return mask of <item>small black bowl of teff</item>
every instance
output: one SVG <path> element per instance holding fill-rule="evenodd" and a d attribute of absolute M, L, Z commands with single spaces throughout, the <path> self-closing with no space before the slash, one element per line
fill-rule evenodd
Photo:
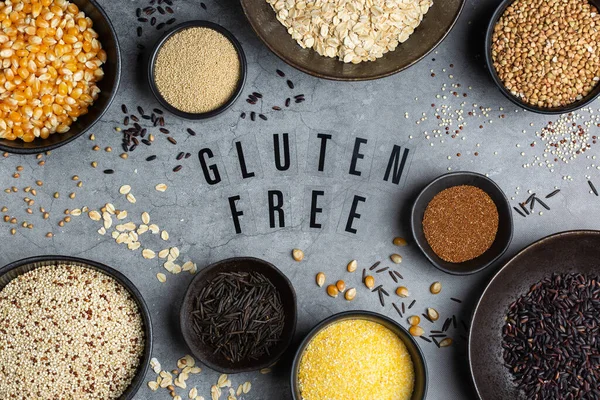
<path fill-rule="evenodd" d="M 412 234 L 419 248 L 435 267 L 447 273 L 455 275 L 469 275 L 480 271 L 490 266 L 503 255 L 511 243 L 513 232 L 512 211 L 508 200 L 503 192 L 495 182 L 483 175 L 471 172 L 456 172 L 440 176 L 427 185 L 418 196 L 412 207 L 411 224 Z"/>
<path fill-rule="evenodd" d="M 486 62 L 493 79 L 504 95 L 517 105 L 530 111 L 546 114 L 557 114 L 570 112 L 586 106 L 600 96 L 600 29 L 600 15 L 598 11 L 600 0 L 503 0 L 497 8 L 488 26 L 486 37 Z"/>
<path fill-rule="evenodd" d="M 177 25 L 164 34 L 157 42 L 149 56 L 147 72 L 147 78 L 151 91 L 164 108 L 173 114 L 185 119 L 196 120 L 212 118 L 226 111 L 238 98 L 243 90 L 247 73 L 247 63 L 242 46 L 232 33 L 220 25 L 208 21 L 194 20 Z"/>
<path fill-rule="evenodd" d="M 183 301 L 180 312 L 180 327 L 185 341 L 193 355 L 206 365 L 217 371 L 228 374 L 255 371 L 271 367 L 281 358 L 291 343 L 295 332 L 297 318 L 296 297 L 295 291 L 289 279 L 271 263 L 253 257 L 238 257 L 217 262 L 199 271 L 190 284 Z"/>

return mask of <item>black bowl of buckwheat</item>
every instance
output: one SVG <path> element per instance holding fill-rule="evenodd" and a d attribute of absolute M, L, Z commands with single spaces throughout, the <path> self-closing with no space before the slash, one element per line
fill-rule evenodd
<path fill-rule="evenodd" d="M 533 112 L 548 114 L 568 113 L 588 105 L 600 95 L 600 45 L 600 32 L 595 27 L 600 25 L 599 0 L 550 0 L 541 2 L 534 0 L 504 0 L 497 8 L 488 26 L 486 38 L 486 61 L 493 80 L 498 86 L 503 94 L 520 107 Z"/>
<path fill-rule="evenodd" d="M 116 270 L 97 262 L 65 256 L 38 256 L 17 261 L 0 269 L 0 399 L 27 399 L 40 398 L 42 392 L 44 398 L 84 398 L 88 400 L 132 399 L 143 381 L 152 350 L 152 328 L 149 311 L 140 293 L 128 279 Z"/>

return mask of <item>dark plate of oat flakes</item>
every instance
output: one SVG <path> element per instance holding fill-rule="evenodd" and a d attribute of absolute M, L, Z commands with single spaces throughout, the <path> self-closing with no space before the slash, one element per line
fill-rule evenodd
<path fill-rule="evenodd" d="M 315 50 L 300 47 L 278 20 L 275 12 L 266 0 L 242 0 L 241 4 L 247 19 L 258 36 L 271 51 L 284 61 L 295 68 L 308 74 L 321 78 L 344 81 L 357 81 L 377 79 L 395 74 L 413 65 L 422 59 L 440 44 L 452 30 L 465 4 L 465 0 L 453 0 L 435 1 L 421 23 L 407 41 L 399 45 L 396 50 L 386 53 L 383 57 L 372 62 L 362 62 L 358 64 L 340 62 L 337 58 L 331 58 L 319 55 Z"/>
<path fill-rule="evenodd" d="M 492 279 L 484 291 L 475 309 L 469 337 L 469 360 L 472 379 L 479 398 L 485 400 L 522 399 L 535 398 L 524 393 L 516 384 L 513 376 L 505 365 L 505 349 L 511 344 L 505 340 L 504 330 L 507 324 L 507 315 L 517 299 L 531 301 L 527 296 L 544 282 L 555 282 L 558 276 L 574 276 L 578 279 L 591 278 L 592 285 L 598 285 L 594 278 L 599 275 L 600 245 L 600 231 L 587 231 L 582 230 L 558 233 L 535 242 L 520 252 L 502 267 Z M 553 395 L 545 398 L 595 398 L 591 395 L 585 395 L 586 385 L 583 380 L 578 396 L 573 397 L 572 386 L 564 387 L 558 380 L 553 388 L 556 370 L 551 376 L 543 377 L 544 371 L 540 370 L 539 375 L 544 383 L 540 382 L 540 386 L 549 385 L 545 390 L 552 390 Z M 569 346 L 567 341 L 578 335 L 568 335 L 560 340 L 565 344 L 549 348 L 560 353 L 567 351 L 566 365 L 579 358 L 580 354 Z M 597 313 L 594 321 L 586 321 L 587 328 L 598 330 Z M 589 358 L 589 363 L 600 365 L 600 360 L 596 355 Z M 585 377 L 594 367 L 575 373 Z M 537 332 L 535 336 L 547 340 L 544 336 L 548 332 Z M 544 359 L 544 354 L 536 354 L 531 360 Z M 519 385 L 525 390 L 532 384 L 537 385 L 536 379 L 528 385 Z M 569 295 L 575 295 L 579 285 L 575 285 Z M 559 376 L 562 381 L 567 378 L 564 369 Z M 553 365 L 564 366 L 554 352 L 555 359 L 560 361 Z M 518 315 L 528 315 L 530 319 L 535 313 L 528 312 Z M 587 385 L 588 390 L 598 390 L 592 385 Z M 550 299 L 553 305 L 563 300 L 556 300 Z M 580 323 L 575 316 L 574 320 L 578 327 Z M 543 307 L 535 303 L 534 308 Z M 575 307 L 565 307 L 566 311 Z M 555 316 L 547 315 L 551 320 Z M 545 325 L 551 325 L 549 320 Z"/>

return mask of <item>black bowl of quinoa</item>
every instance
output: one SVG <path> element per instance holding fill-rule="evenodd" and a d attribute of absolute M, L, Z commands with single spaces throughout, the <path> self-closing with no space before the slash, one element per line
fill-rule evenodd
<path fill-rule="evenodd" d="M 491 179 L 483 175 L 473 172 L 452 172 L 440 176 L 428 184 L 419 194 L 413 204 L 411 212 L 411 229 L 413 237 L 419 248 L 432 265 L 444 272 L 454 275 L 470 275 L 481 271 L 495 263 L 507 250 L 512 240 L 513 234 L 513 228 L 512 210 L 509 202 L 501 188 Z M 496 206 L 499 218 L 499 222 L 497 232 L 492 244 L 486 251 L 477 257 L 464 262 L 454 263 L 444 260 L 434 252 L 425 235 L 423 221 L 426 209 L 435 196 L 446 189 L 464 185 L 471 186 L 480 189 L 488 195 Z"/>
<path fill-rule="evenodd" d="M 2 292 L 9 284 L 17 279 L 42 268 L 61 267 L 73 267 L 83 270 L 91 270 L 112 279 L 108 280 L 101 280 L 100 283 L 104 284 L 108 283 L 119 292 L 119 288 L 124 288 L 129 293 L 122 295 L 132 301 L 132 306 L 137 312 L 142 323 L 143 341 L 143 348 L 137 356 L 139 361 L 129 383 L 120 393 L 117 398 L 121 400 L 132 400 L 144 381 L 147 368 L 151 357 L 153 345 L 153 332 L 149 310 L 140 292 L 129 279 L 115 269 L 94 261 L 68 256 L 36 256 L 16 261 L 0 268 L 0 304 L 2 299 Z M 102 349 L 109 348 L 108 357 L 114 354 L 110 348 L 111 340 L 104 340 L 100 338 L 90 338 L 88 345 L 98 352 Z M 79 359 L 77 354 L 69 354 L 72 365 L 80 364 L 84 367 L 78 375 L 83 376 L 94 371 L 94 365 L 85 365 L 91 360 Z M 4 392 L 9 389 L 3 386 L 8 382 L 0 381 L 0 398 L 11 398 Z M 80 318 L 89 320 L 94 317 L 91 312 L 80 316 Z M 4 328 L 1 323 L 3 318 L 0 313 L 0 334 Z M 4 374 L 2 365 L 0 367 L 0 377 Z M 29 372 L 33 373 L 32 364 L 29 364 Z M 86 286 L 94 284 L 91 282 L 85 281 Z M 124 335 L 121 331 L 116 335 Z M 28 360 L 28 363 L 33 363 L 33 360 Z M 107 294 L 102 292 L 101 297 Z M 51 311 L 46 313 L 51 316 Z M 84 304 L 86 300 L 81 300 Z M 44 286 L 42 290 L 48 287 Z"/>
<path fill-rule="evenodd" d="M 208 119 L 220 115 L 232 106 L 239 97 L 244 87 L 247 75 L 247 62 L 244 51 L 241 44 L 235 36 L 228 30 L 222 26 L 209 21 L 199 20 L 193 20 L 178 25 L 172 28 L 159 38 L 151 52 L 149 53 L 147 67 L 147 80 L 150 88 L 153 94 L 162 106 L 171 113 L 182 118 L 192 120 L 199 120 Z M 176 36 L 187 31 L 191 31 L 198 28 L 203 29 L 207 32 L 217 33 L 216 37 L 220 39 L 225 38 L 232 47 L 237 55 L 237 79 L 235 86 L 221 103 L 213 108 L 207 109 L 200 112 L 183 110 L 175 105 L 167 99 L 167 95 L 170 96 L 164 89 L 161 93 L 160 86 L 162 85 L 157 82 L 157 62 L 162 49 Z M 190 80 L 179 77 L 180 86 L 188 86 L 186 82 Z M 206 95 L 205 93 L 197 93 L 195 101 Z M 171 69 L 170 74 L 177 74 L 182 72 Z M 183 96 L 184 92 L 172 94 L 174 96 Z M 207 49 L 208 54 L 215 54 L 211 49 Z M 174 80 L 170 86 L 177 86 Z M 194 101 L 191 97 L 187 102 Z M 182 71 L 186 74 L 190 71 Z"/>

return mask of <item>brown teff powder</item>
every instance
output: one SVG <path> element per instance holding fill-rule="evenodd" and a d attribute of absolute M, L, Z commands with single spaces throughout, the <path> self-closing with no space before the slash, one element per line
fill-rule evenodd
<path fill-rule="evenodd" d="M 184 30 L 176 34 L 166 41 L 159 51 L 156 59 L 154 79 L 159 92 L 169 104 L 182 111 L 190 113 L 202 113 L 214 110 L 226 103 L 234 94 L 240 78 L 240 61 L 235 48 L 229 39 L 215 30 L 208 28 L 195 27 Z"/>
<path fill-rule="evenodd" d="M 480 189 L 473 186 L 463 185 L 449 188 L 442 191 L 435 196 L 428 205 L 425 211 L 423 221 L 423 227 L 426 239 L 433 250 L 443 260 L 454 263 L 459 263 L 473 259 L 479 256 L 489 249 L 494 241 L 498 230 L 499 217 L 496 205 L 487 193 Z"/>

